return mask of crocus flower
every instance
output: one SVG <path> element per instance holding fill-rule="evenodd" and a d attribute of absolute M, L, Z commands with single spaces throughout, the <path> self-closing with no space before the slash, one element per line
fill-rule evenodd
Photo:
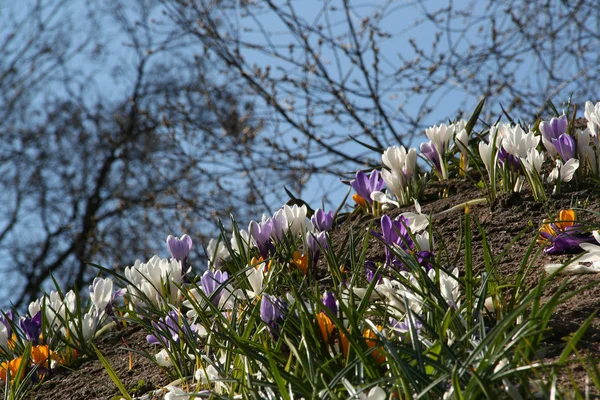
<path fill-rule="evenodd" d="M 547 247 L 543 250 L 547 254 L 558 254 L 580 252 L 581 248 L 580 245 L 584 243 L 594 243 L 595 239 L 589 235 L 582 234 L 582 226 L 574 221 L 576 217 L 574 210 L 561 210 L 557 221 L 552 222 L 545 220 L 542 226 L 539 230 L 539 236 L 538 243 L 547 243 Z"/>
<path fill-rule="evenodd" d="M 300 251 L 295 251 L 292 256 L 291 264 L 292 263 L 293 264 L 297 267 L 306 275 L 308 271 L 308 256 L 299 252 Z"/>
<path fill-rule="evenodd" d="M 509 152 L 502 147 L 498 152 L 498 160 L 500 164 L 503 168 L 509 168 L 513 171 L 518 171 L 520 167 L 520 162 L 519 157 L 509 153 Z"/>
<path fill-rule="evenodd" d="M 556 139 L 552 139 L 552 143 L 555 147 L 563 162 L 567 162 L 575 156 L 575 150 L 576 146 L 575 141 L 571 136 L 565 133 L 561 135 Z"/>
<path fill-rule="evenodd" d="M 275 340 L 279 335 L 280 325 L 287 313 L 287 306 L 283 301 L 276 297 L 268 294 L 264 294 L 261 301 L 260 310 L 260 315 L 263 322 L 268 326 L 271 335 Z"/>
<path fill-rule="evenodd" d="M 289 227 L 285 209 L 282 208 L 275 212 L 271 220 L 271 227 L 272 225 L 271 238 L 275 241 L 280 242 L 283 238 L 286 232 L 288 231 Z"/>
<path fill-rule="evenodd" d="M 263 216 L 263 220 L 259 223 L 252 221 L 250 222 L 248 230 L 251 234 L 253 240 L 259 250 L 260 253 L 263 258 L 267 258 L 270 250 L 272 249 L 271 236 L 272 229 L 271 220 Z"/>
<path fill-rule="evenodd" d="M 204 293 L 207 297 L 212 298 L 212 302 L 217 306 L 219 305 L 222 294 L 221 287 L 229 278 L 227 272 L 218 271 L 212 272 L 214 271 L 207 270 L 203 275 L 200 280 L 201 286 Z"/>
<path fill-rule="evenodd" d="M 110 302 L 112 298 L 113 283 L 112 279 L 108 278 L 105 279 L 97 277 L 93 280 L 93 284 L 89 286 L 90 293 L 90 297 L 93 303 L 97 308 L 101 312 L 105 310 L 107 306 Z"/>
<path fill-rule="evenodd" d="M 598 173 L 597 172 L 598 168 L 596 161 L 595 151 L 590 144 L 590 138 L 591 134 L 589 129 L 583 130 L 577 130 L 576 134 L 577 138 L 576 142 L 577 144 L 577 151 L 579 160 L 583 163 L 582 168 L 589 167 L 594 174 Z"/>
<path fill-rule="evenodd" d="M 321 249 L 327 249 L 327 232 L 320 232 L 318 233 L 307 233 L 306 238 L 307 243 L 307 247 L 311 256 L 313 267 L 316 266 L 321 253 Z"/>
<path fill-rule="evenodd" d="M 425 142 L 420 145 L 420 150 L 423 154 L 435 167 L 438 174 L 442 175 L 442 167 L 441 162 L 440 155 L 434 143 L 430 141 L 431 142 L 425 143 Z"/>
<path fill-rule="evenodd" d="M 374 279 L 377 268 L 376 264 L 373 261 L 369 260 L 365 260 L 365 274 L 366 278 L 369 283 Z M 381 275 L 379 275 L 377 279 L 377 283 L 381 281 Z"/>
<path fill-rule="evenodd" d="M 386 148 L 382 155 L 382 162 L 389 170 L 404 181 L 404 185 L 413 175 L 416 167 L 416 162 L 417 156 L 415 148 L 410 148 L 407 152 L 403 145 L 399 147 L 395 146 Z"/>
<path fill-rule="evenodd" d="M 192 329 L 184 319 L 183 315 L 177 311 L 173 310 L 168 312 L 166 316 L 160 318 L 158 322 L 152 322 L 154 333 L 147 336 L 147 342 L 151 344 L 159 344 L 168 349 L 173 344 L 178 344 L 182 337 L 193 339 L 194 333 Z"/>
<path fill-rule="evenodd" d="M 224 262 L 230 260 L 230 255 L 223 241 L 211 238 L 206 248 L 206 253 L 208 260 L 208 266 L 217 269 L 221 269 Z"/>
<path fill-rule="evenodd" d="M 386 265 L 391 266 L 400 266 L 400 261 L 395 258 L 394 253 L 390 250 L 389 246 L 397 246 L 407 251 L 411 248 L 413 242 L 407 230 L 408 220 L 402 216 L 397 219 L 393 220 L 385 214 L 381 219 L 382 238 L 386 245 Z"/>
<path fill-rule="evenodd" d="M 306 205 L 299 206 L 296 204 L 290 207 L 290 206 L 286 204 L 281 208 L 284 212 L 286 220 L 288 225 L 287 229 L 296 237 L 303 233 L 307 231 L 309 227 L 307 216 L 308 211 Z"/>
<path fill-rule="evenodd" d="M 325 306 L 329 309 L 334 316 L 337 316 L 338 309 L 337 304 L 335 297 L 333 293 L 329 291 L 325 291 L 325 292 L 322 297 L 322 301 Z"/>
<path fill-rule="evenodd" d="M 591 101 L 587 101 L 585 105 L 585 110 L 584 115 L 588 123 L 588 128 L 594 137 L 598 138 L 598 132 L 600 129 L 600 101 L 594 105 Z"/>
<path fill-rule="evenodd" d="M 319 232 L 323 232 L 328 231 L 332 228 L 334 219 L 334 211 L 330 210 L 329 212 L 325 212 L 321 209 L 317 209 L 311 218 L 312 223 L 314 228 Z"/>
<path fill-rule="evenodd" d="M 450 142 L 454 135 L 455 127 L 452 123 L 451 125 L 440 124 L 440 125 L 431 127 L 426 129 L 426 134 L 428 138 L 440 156 L 444 154 L 447 150 Z"/>
<path fill-rule="evenodd" d="M 561 160 L 557 159 L 555 168 L 552 170 L 548 177 L 548 182 L 553 182 L 559 180 L 562 182 L 567 182 L 571 181 L 573 177 L 575 172 L 579 166 L 579 160 L 572 158 L 567 161 L 564 165 Z"/>
<path fill-rule="evenodd" d="M 556 158 L 557 154 L 558 154 L 555 146 L 553 143 L 553 139 L 558 139 L 561 135 L 566 134 L 567 130 L 568 122 L 566 116 L 562 115 L 561 117 L 557 118 L 553 118 L 549 121 L 542 121 L 539 126 L 539 129 L 542 135 L 542 141 L 546 149 L 552 158 Z"/>
<path fill-rule="evenodd" d="M 168 248 L 168 250 L 171 255 L 171 257 L 182 262 L 185 266 L 192 247 L 192 238 L 185 234 L 179 238 L 169 235 L 166 240 Z"/>
<path fill-rule="evenodd" d="M 370 329 L 366 329 L 363 335 L 368 348 L 372 348 L 376 347 L 379 341 L 378 336 L 374 331 Z M 382 346 L 378 346 L 375 350 L 371 352 L 371 356 L 375 359 L 376 364 L 383 364 L 387 359 L 383 351 Z M 378 324 L 377 329 L 381 332 L 384 328 Z"/>
<path fill-rule="evenodd" d="M 373 170 L 368 177 L 364 172 L 360 171 L 357 172 L 354 180 L 351 181 L 350 186 L 355 190 L 358 195 L 367 201 L 367 203 L 372 204 L 371 193 L 376 191 L 380 191 L 384 185 L 384 181 L 380 177 L 378 170 Z"/>
<path fill-rule="evenodd" d="M 390 323 L 390 327 L 391 331 L 395 333 L 399 337 L 401 341 L 406 342 L 410 342 L 410 334 L 411 328 L 409 322 L 405 319 L 401 321 L 391 317 L 389 319 Z M 420 320 L 414 318 L 413 322 L 413 326 L 416 332 L 417 336 L 420 336 L 422 331 L 423 325 Z"/>
<path fill-rule="evenodd" d="M 510 154 L 518 158 L 526 158 L 529 149 L 534 148 L 539 144 L 540 137 L 531 132 L 525 133 L 523 129 L 518 125 L 514 126 L 504 125 L 502 127 L 503 132 L 502 147 Z"/>
<path fill-rule="evenodd" d="M 38 344 L 39 337 L 41 333 L 42 325 L 42 314 L 40 310 L 33 318 L 25 317 L 20 317 L 19 324 L 26 338 L 35 346 Z"/>

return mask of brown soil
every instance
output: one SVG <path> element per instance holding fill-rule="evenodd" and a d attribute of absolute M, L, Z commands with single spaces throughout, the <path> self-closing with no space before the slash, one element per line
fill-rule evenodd
<path fill-rule="evenodd" d="M 108 333 L 98 341 L 97 345 L 103 355 L 114 369 L 124 385 L 132 395 L 139 395 L 151 392 L 158 388 L 168 384 L 166 374 L 150 360 L 142 355 L 127 351 L 127 347 L 137 350 L 144 350 L 152 354 L 159 351 L 158 347 L 148 344 L 146 340 L 147 333 L 139 326 L 129 326 L 128 328 Z M 28 398 L 39 400 L 74 399 L 96 400 L 121 399 L 120 393 L 99 360 L 86 360 L 79 367 L 73 366 L 71 370 L 63 369 L 55 373 L 32 392 Z M 131 371 L 129 367 L 129 361 L 130 353 L 133 361 Z M 123 337 L 128 344 L 124 344 Z"/>

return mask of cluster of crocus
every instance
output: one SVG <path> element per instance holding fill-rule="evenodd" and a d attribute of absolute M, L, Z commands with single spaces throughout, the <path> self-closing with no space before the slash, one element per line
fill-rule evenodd
<path fill-rule="evenodd" d="M 420 265 L 426 267 L 427 269 L 431 268 L 430 259 L 433 255 L 431 251 L 429 232 L 425 231 L 420 233 L 410 231 L 410 223 L 407 217 L 403 215 L 393 219 L 386 215 L 381 218 L 381 235 L 375 234 L 380 237 L 386 246 L 385 252 L 386 258 L 385 266 L 397 269 L 401 269 L 405 268 L 403 260 L 396 255 L 397 251 L 400 250 L 407 254 L 414 254 Z"/>
<path fill-rule="evenodd" d="M 383 180 L 388 188 L 395 196 L 400 206 L 410 203 L 412 197 L 419 197 L 415 192 L 416 168 L 416 160 L 417 156 L 415 148 L 411 148 L 407 151 L 403 146 L 392 146 L 385 150 L 381 158 L 383 163 L 386 168 L 382 168 L 381 173 Z"/>
<path fill-rule="evenodd" d="M 434 171 L 439 178 L 443 180 L 448 179 L 448 168 L 447 153 L 451 142 L 457 134 L 460 134 L 458 147 L 461 149 L 461 152 L 468 153 L 468 135 L 465 129 L 467 121 L 462 120 L 449 125 L 442 124 L 428 128 L 425 132 L 430 142 L 422 143 L 420 147 L 421 152 L 426 159 L 432 164 Z M 466 168 L 466 164 L 463 168 Z"/>
<path fill-rule="evenodd" d="M 179 287 L 182 283 L 183 274 L 181 261 L 174 258 L 170 259 L 162 259 L 155 255 L 148 262 L 144 263 L 137 259 L 132 267 L 126 267 L 124 273 L 129 284 L 127 289 L 135 306 L 143 306 L 147 303 L 157 306 L 165 306 L 168 304 L 179 305 L 181 294 Z"/>
<path fill-rule="evenodd" d="M 557 219 L 553 221 L 546 219 L 543 223 L 539 230 L 539 242 L 546 245 L 544 252 L 549 255 L 580 252 L 582 243 L 592 243 L 596 240 L 590 235 L 586 233 L 583 225 L 576 223 L 576 215 L 574 210 L 570 209 L 560 211 Z"/>

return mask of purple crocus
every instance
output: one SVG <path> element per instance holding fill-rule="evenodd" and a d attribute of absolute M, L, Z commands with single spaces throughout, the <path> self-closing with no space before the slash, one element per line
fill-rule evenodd
<path fill-rule="evenodd" d="M 208 270 L 201 276 L 200 282 L 202 289 L 204 293 L 208 298 L 212 297 L 212 303 L 218 306 L 219 304 L 222 293 L 219 289 L 229 278 L 227 272 L 223 272 L 219 270 L 215 272 Z"/>
<path fill-rule="evenodd" d="M 395 318 L 389 317 L 390 325 L 390 329 L 398 335 L 403 342 L 410 342 L 410 326 L 408 322 L 396 320 Z M 423 325 L 418 319 L 414 319 L 413 325 L 418 337 L 419 335 L 420 337 Z"/>
<path fill-rule="evenodd" d="M 321 253 L 321 248 L 327 248 L 327 236 L 326 232 L 321 232 L 317 233 L 307 233 L 306 239 L 309 252 L 311 256 L 313 267 L 316 266 Z"/>
<path fill-rule="evenodd" d="M 565 134 L 560 135 L 557 139 L 553 138 L 552 143 L 555 147 L 563 162 L 566 162 L 575 156 L 576 146 L 575 140 L 569 134 L 563 133 Z"/>
<path fill-rule="evenodd" d="M 268 326 L 270 334 L 275 341 L 279 337 L 280 325 L 285 318 L 287 311 L 287 306 L 285 302 L 274 296 L 267 294 L 263 294 L 260 307 L 260 316 L 264 323 Z"/>
<path fill-rule="evenodd" d="M 368 282 L 371 283 L 374 278 L 377 271 L 377 267 L 375 263 L 373 261 L 369 260 L 365 260 L 365 275 Z M 380 274 L 377 278 L 376 284 L 380 282 L 382 277 Z"/>
<path fill-rule="evenodd" d="M 354 189 L 357 194 L 367 201 L 368 204 L 372 204 L 371 193 L 378 191 L 382 189 L 385 183 L 380 177 L 378 170 L 373 170 L 368 177 L 364 172 L 360 171 L 356 173 L 355 179 L 350 182 L 351 187 Z"/>
<path fill-rule="evenodd" d="M 540 231 L 539 235 L 544 239 L 548 241 L 549 245 L 544 248 L 544 253 L 550 255 L 570 253 L 578 253 L 582 251 L 579 245 L 582 243 L 596 243 L 595 238 L 592 236 L 578 233 L 577 225 L 574 225 L 563 231 L 555 230 L 559 234 L 553 235 L 546 231 Z"/>
<path fill-rule="evenodd" d="M 181 262 L 182 266 L 186 265 L 188 257 L 190 253 L 192 246 L 192 238 L 185 234 L 179 238 L 169 235 L 166 240 L 169 252 L 173 258 Z"/>
<path fill-rule="evenodd" d="M 338 310 L 337 303 L 335 297 L 333 293 L 329 291 L 325 291 L 325 292 L 322 297 L 322 301 L 325 306 L 329 309 L 334 316 L 337 316 Z"/>
<path fill-rule="evenodd" d="M 315 229 L 320 232 L 328 231 L 332 228 L 334 219 L 334 211 L 325 212 L 321 209 L 317 209 L 311 218 L 311 221 Z"/>
<path fill-rule="evenodd" d="M 41 332 L 42 326 L 42 312 L 38 311 L 35 316 L 31 318 L 27 317 L 20 317 L 19 324 L 26 338 L 31 342 L 33 346 L 37 346 Z"/>
<path fill-rule="evenodd" d="M 500 165 L 504 168 L 508 168 L 514 171 L 518 171 L 521 164 L 519 158 L 509 153 L 502 147 L 498 150 L 498 158 Z"/>
<path fill-rule="evenodd" d="M 552 118 L 549 122 L 545 121 L 542 121 L 539 126 L 540 131 L 543 137 L 550 142 L 554 139 L 558 139 L 559 137 L 567 132 L 568 122 L 566 116 L 562 115 L 561 117 L 557 118 Z"/>
<path fill-rule="evenodd" d="M 273 228 L 271 220 L 267 218 L 263 218 L 263 221 L 259 223 L 252 220 L 249 225 L 249 231 L 261 255 L 264 259 L 268 258 L 269 251 L 272 248 L 271 235 Z"/>
<path fill-rule="evenodd" d="M 403 216 L 393 220 L 385 214 L 381 219 L 382 238 L 385 244 L 387 245 L 385 250 L 386 254 L 386 265 L 399 267 L 401 263 L 395 256 L 389 247 L 392 246 L 397 246 L 407 251 L 413 246 L 413 242 L 407 230 L 408 220 Z"/>
<path fill-rule="evenodd" d="M 440 155 L 434 143 L 430 141 L 431 142 L 425 142 L 420 145 L 420 150 L 423 155 L 432 163 L 440 175 L 442 173 Z"/>
<path fill-rule="evenodd" d="M 154 334 L 147 335 L 147 342 L 151 344 L 159 344 L 167 348 L 173 343 L 178 344 L 180 341 L 182 335 L 186 337 L 193 338 L 194 334 L 193 330 L 190 327 L 179 312 L 173 310 L 168 312 L 166 316 L 162 318 L 160 318 L 158 322 L 151 322 L 154 332 Z"/>

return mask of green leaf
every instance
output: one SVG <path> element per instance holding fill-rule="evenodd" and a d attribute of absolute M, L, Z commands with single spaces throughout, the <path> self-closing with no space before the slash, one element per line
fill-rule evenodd
<path fill-rule="evenodd" d="M 467 132 L 468 135 L 470 135 L 476 123 L 483 108 L 486 98 L 484 97 L 479 103 L 474 111 L 465 128 Z"/>
<path fill-rule="evenodd" d="M 366 148 L 370 150 L 374 151 L 378 153 L 383 153 L 384 149 L 379 148 L 368 144 L 350 135 L 349 134 L 350 139 L 356 142 Z"/>

